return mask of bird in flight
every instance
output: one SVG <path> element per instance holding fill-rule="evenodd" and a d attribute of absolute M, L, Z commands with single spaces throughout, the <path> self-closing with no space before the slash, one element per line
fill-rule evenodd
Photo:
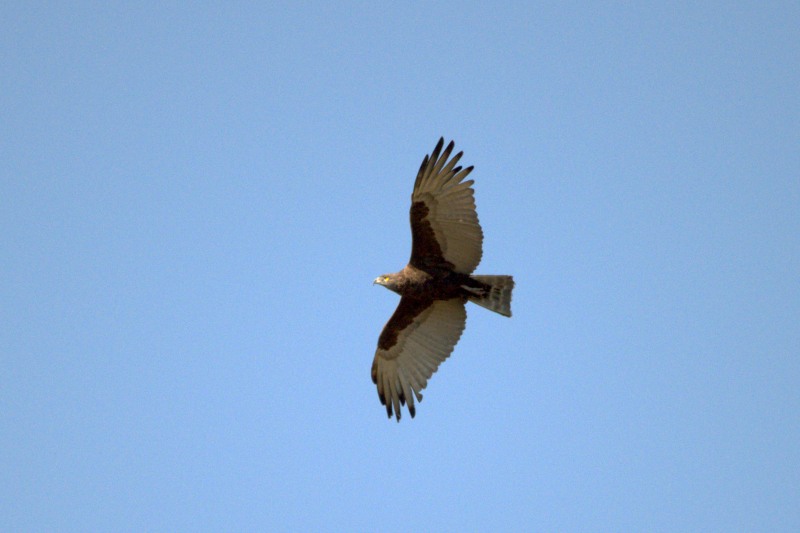
<path fill-rule="evenodd" d="M 440 138 L 432 153 L 423 159 L 412 192 L 410 214 L 412 249 L 409 264 L 396 273 L 379 276 L 374 282 L 401 295 L 399 304 L 380 335 L 370 375 L 389 418 L 394 414 L 399 423 L 402 405 L 406 405 L 412 418 L 416 415 L 414 400 L 422 401 L 421 391 L 441 363 L 451 354 L 465 327 L 466 321 L 466 303 L 470 301 L 507 317 L 511 316 L 511 294 L 515 283 L 510 275 L 471 275 L 481 260 L 483 235 L 478 219 L 474 199 L 473 180 L 463 181 L 474 168 L 457 166 L 463 151 L 450 158 L 454 145 L 452 140 L 442 152 L 444 139 Z"/>

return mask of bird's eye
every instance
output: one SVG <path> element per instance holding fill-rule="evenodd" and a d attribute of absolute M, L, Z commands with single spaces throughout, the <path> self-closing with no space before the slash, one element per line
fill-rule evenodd
<path fill-rule="evenodd" d="M 383 281 L 388 281 L 389 279 L 389 277 L 388 276 L 384 276 L 383 279 Z"/>

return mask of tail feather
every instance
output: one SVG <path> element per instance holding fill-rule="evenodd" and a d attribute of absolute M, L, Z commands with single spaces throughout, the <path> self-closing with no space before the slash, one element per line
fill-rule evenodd
<path fill-rule="evenodd" d="M 487 309 L 508 317 L 512 315 L 510 306 L 514 284 L 513 277 L 504 275 L 473 275 L 472 278 L 481 283 L 490 287 L 489 291 L 478 291 L 465 287 L 464 288 L 475 294 L 467 299 L 472 302 Z"/>

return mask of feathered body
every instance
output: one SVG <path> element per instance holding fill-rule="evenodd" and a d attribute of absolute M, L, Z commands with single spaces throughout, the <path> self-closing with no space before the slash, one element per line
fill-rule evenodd
<path fill-rule="evenodd" d="M 378 277 L 375 282 L 401 295 L 401 302 L 380 335 L 372 369 L 372 380 L 377 386 L 379 397 L 390 418 L 394 414 L 399 422 L 400 406 L 407 403 L 411 416 L 415 416 L 414 397 L 421 401 L 421 391 L 440 364 L 450 355 L 464 328 L 466 320 L 465 303 L 470 301 L 505 316 L 511 316 L 510 302 L 514 282 L 511 276 L 471 275 L 481 259 L 483 234 L 476 213 L 471 180 L 463 181 L 474 167 L 463 169 L 455 165 L 463 154 L 459 152 L 451 159 L 452 141 L 442 153 L 443 139 L 440 139 L 430 157 L 424 158 L 415 182 L 410 213 L 412 236 L 412 254 L 408 265 L 399 272 Z"/>

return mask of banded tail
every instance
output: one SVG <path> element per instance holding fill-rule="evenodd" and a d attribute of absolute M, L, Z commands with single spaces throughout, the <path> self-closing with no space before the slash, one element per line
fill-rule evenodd
<path fill-rule="evenodd" d="M 505 275 L 473 275 L 472 278 L 481 283 L 490 286 L 490 290 L 484 294 L 483 291 L 465 287 L 464 288 L 475 295 L 468 297 L 469 301 L 490 310 L 498 313 L 504 316 L 511 317 L 512 313 L 510 308 L 512 292 L 514 285 L 513 277 Z"/>

